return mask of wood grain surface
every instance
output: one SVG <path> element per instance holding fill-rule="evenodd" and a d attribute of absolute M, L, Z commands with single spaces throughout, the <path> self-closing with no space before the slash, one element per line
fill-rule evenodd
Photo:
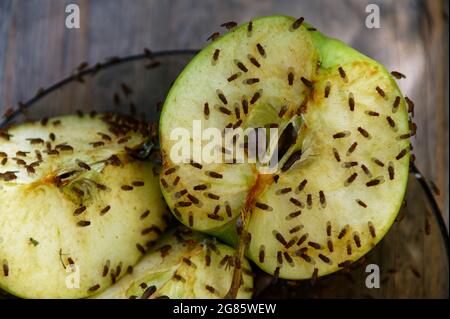
<path fill-rule="evenodd" d="M 415 102 L 415 121 L 418 127 L 417 136 L 414 140 L 414 151 L 417 158 L 416 163 L 427 179 L 436 185 L 436 197 L 448 226 L 448 168 L 449 164 L 448 151 L 449 146 L 448 133 L 448 0 L 388 0 L 384 1 L 366 0 L 313 0 L 307 1 L 289 0 L 132 0 L 0 0 L 0 115 L 10 108 L 17 108 L 18 102 L 31 98 L 40 87 L 47 87 L 67 76 L 84 60 L 92 64 L 112 56 L 124 56 L 141 52 L 144 47 L 154 50 L 196 48 L 203 48 L 209 35 L 215 31 L 225 31 L 219 24 L 229 21 L 243 22 L 262 15 L 283 14 L 302 17 L 328 35 L 339 38 L 366 54 L 380 61 L 390 70 L 399 70 L 408 77 L 399 81 L 402 91 Z M 67 29 L 65 25 L 65 6 L 70 3 L 78 3 L 81 13 L 81 29 Z M 365 28 L 366 7 L 370 2 L 380 6 L 381 26 L 378 30 Z"/>

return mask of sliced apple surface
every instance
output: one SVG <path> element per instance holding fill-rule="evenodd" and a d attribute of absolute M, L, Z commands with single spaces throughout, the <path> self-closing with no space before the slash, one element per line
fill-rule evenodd
<path fill-rule="evenodd" d="M 92 116 L 64 116 L 36 122 L 22 124 L 9 129 L 0 140 L 0 251 L 0 287 L 14 295 L 29 298 L 81 298 L 101 291 L 123 276 L 129 266 L 134 266 L 146 250 L 147 244 L 157 239 L 166 226 L 164 216 L 166 209 L 160 190 L 156 167 L 149 161 L 136 160 L 128 154 L 130 150 L 144 142 L 148 134 L 145 124 L 124 117 L 108 114 Z"/>
<path fill-rule="evenodd" d="M 226 295 L 231 284 L 234 266 L 234 249 L 183 227 L 179 227 L 165 235 L 134 268 L 132 273 L 125 276 L 117 283 L 95 297 L 99 299 L 141 299 L 174 298 L 179 299 L 208 298 L 222 298 Z M 244 271 L 242 284 L 239 289 L 237 297 L 243 299 L 251 298 L 253 287 L 253 277 L 247 260 L 241 266 Z"/>
<path fill-rule="evenodd" d="M 164 169 L 161 175 L 161 186 L 168 205 L 179 220 L 189 227 L 216 235 L 235 246 L 242 229 L 250 234 L 246 255 L 267 272 L 283 278 L 304 279 L 327 274 L 347 266 L 361 257 L 381 239 L 391 226 L 403 200 L 408 174 L 411 131 L 405 101 L 394 80 L 382 65 L 336 40 L 326 37 L 302 20 L 281 16 L 273 16 L 258 19 L 238 27 L 216 40 L 197 55 L 177 79 L 166 99 L 160 122 L 160 136 Z M 278 128 L 279 147 L 278 162 L 275 170 L 262 172 L 257 164 L 248 161 L 232 163 L 203 161 L 202 151 L 210 144 L 208 139 L 196 142 L 194 132 L 199 120 L 203 129 Z M 180 141 L 174 133 L 181 128 L 193 133 L 185 143 L 191 151 L 187 154 L 179 151 Z M 226 139 L 228 133 L 223 133 L 220 147 L 223 153 L 234 147 L 249 147 Z M 280 145 L 285 136 L 291 136 L 290 142 Z"/>

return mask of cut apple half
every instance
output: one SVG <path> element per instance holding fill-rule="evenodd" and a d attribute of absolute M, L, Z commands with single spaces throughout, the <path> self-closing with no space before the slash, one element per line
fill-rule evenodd
<path fill-rule="evenodd" d="M 243 250 L 257 265 L 270 274 L 289 279 L 305 279 L 325 275 L 347 266 L 365 254 L 386 234 L 402 204 L 408 175 L 411 130 L 405 101 L 394 80 L 382 65 L 336 40 L 328 38 L 300 19 L 281 16 L 273 16 L 258 19 L 238 27 L 216 40 L 198 54 L 178 77 L 166 99 L 160 122 L 160 138 L 164 168 L 160 181 L 164 196 L 175 217 L 191 228 L 215 235 Z M 274 171 L 261 171 L 259 164 L 248 161 L 204 162 L 201 154 L 210 144 L 210 140 L 195 141 L 195 126 L 200 122 L 202 130 L 211 128 L 223 131 L 221 149 L 248 148 L 248 144 L 238 144 L 235 139 L 227 139 L 224 128 L 278 128 L 278 160 Z M 173 132 L 181 129 L 194 133 L 184 143 L 191 153 L 176 152 L 181 142 Z"/>
<path fill-rule="evenodd" d="M 156 299 L 160 298 L 183 299 L 208 299 L 223 298 L 227 293 L 231 283 L 235 266 L 234 261 L 234 249 L 181 226 L 171 231 L 162 238 L 134 268 L 132 273 L 125 276 L 117 283 L 95 297 L 99 299 Z M 248 261 L 244 260 L 241 266 L 243 272 L 242 283 L 236 298 L 245 299 L 251 298 L 253 290 L 253 276 Z"/>
<path fill-rule="evenodd" d="M 101 291 L 123 276 L 129 266 L 133 266 L 146 251 L 146 247 L 159 237 L 166 226 L 164 216 L 166 209 L 160 190 L 156 167 L 152 162 L 135 159 L 128 154 L 147 139 L 148 130 L 144 124 L 126 117 L 109 114 L 91 116 L 63 116 L 19 125 L 4 131 L 0 143 L 0 287 L 12 294 L 28 298 L 81 298 Z"/>

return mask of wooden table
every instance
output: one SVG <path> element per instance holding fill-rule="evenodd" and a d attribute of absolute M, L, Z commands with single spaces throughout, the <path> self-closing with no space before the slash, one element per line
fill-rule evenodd
<path fill-rule="evenodd" d="M 112 56 L 124 56 L 141 52 L 145 46 L 154 50 L 190 48 L 201 48 L 210 34 L 216 30 L 225 31 L 218 25 L 229 20 L 241 22 L 263 15 L 280 14 L 302 16 L 326 34 L 340 38 L 362 52 L 384 63 L 389 70 L 398 70 L 406 74 L 408 78 L 398 81 L 404 93 L 416 103 L 415 120 L 418 126 L 418 133 L 414 141 L 417 166 L 440 191 L 436 196 L 448 226 L 448 146 L 448 0 L 389 0 L 385 1 L 367 0 L 330 1 L 324 0 L 299 1 L 289 0 L 148 0 L 73 0 L 69 1 L 43 0 L 0 0 L 0 114 L 33 96 L 40 87 L 46 87 L 70 74 L 83 60 L 92 64 Z M 65 6 L 70 3 L 78 4 L 81 15 L 81 28 L 68 30 L 65 25 Z M 366 6 L 371 3 L 379 5 L 381 17 L 381 29 L 369 29 L 365 27 Z"/>

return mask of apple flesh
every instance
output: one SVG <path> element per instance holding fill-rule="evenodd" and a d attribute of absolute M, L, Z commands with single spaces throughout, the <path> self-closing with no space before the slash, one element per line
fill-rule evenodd
<path fill-rule="evenodd" d="M 405 101 L 396 83 L 383 66 L 339 41 L 325 36 L 301 20 L 283 16 L 273 16 L 258 19 L 238 27 L 210 44 L 195 57 L 176 80 L 165 101 L 160 122 L 160 136 L 164 169 L 161 179 L 163 194 L 175 217 L 187 226 L 219 237 L 231 244 L 243 247 L 242 233 L 246 233 L 245 254 L 266 272 L 288 279 L 306 279 L 331 273 L 347 266 L 361 257 L 379 242 L 389 229 L 401 206 L 406 187 L 409 166 L 410 132 Z M 280 137 L 289 126 L 296 133 L 294 138 L 280 157 L 275 171 L 263 174 L 254 163 L 204 163 L 199 155 L 208 142 L 191 139 L 186 143 L 191 152 L 181 160 L 174 161 L 171 151 L 177 144 L 170 132 L 180 128 L 192 131 L 194 122 L 199 120 L 203 128 L 223 129 L 227 128 L 278 127 Z M 224 135 L 222 147 L 234 149 Z"/>
<path fill-rule="evenodd" d="M 234 249 L 184 227 L 178 227 L 164 235 L 158 242 L 134 268 L 132 273 L 127 275 L 114 285 L 94 298 L 101 299 L 154 299 L 167 297 L 173 299 L 207 299 L 224 298 L 231 284 L 234 267 L 233 257 Z M 253 276 L 248 261 L 244 260 L 242 266 L 244 271 L 242 284 L 236 298 L 243 299 L 251 298 L 253 289 Z"/>
<path fill-rule="evenodd" d="M 115 115 L 102 114 L 93 117 L 65 116 L 16 126 L 8 130 L 8 138 L 0 139 L 0 148 L 2 160 L 0 181 L 0 287 L 12 294 L 26 298 L 81 298 L 100 292 L 124 275 L 128 267 L 135 265 L 145 252 L 147 244 L 157 239 L 166 226 L 164 216 L 166 209 L 159 188 L 159 179 L 153 162 L 137 160 L 128 155 L 127 150 L 136 147 L 146 140 L 145 124 Z"/>

